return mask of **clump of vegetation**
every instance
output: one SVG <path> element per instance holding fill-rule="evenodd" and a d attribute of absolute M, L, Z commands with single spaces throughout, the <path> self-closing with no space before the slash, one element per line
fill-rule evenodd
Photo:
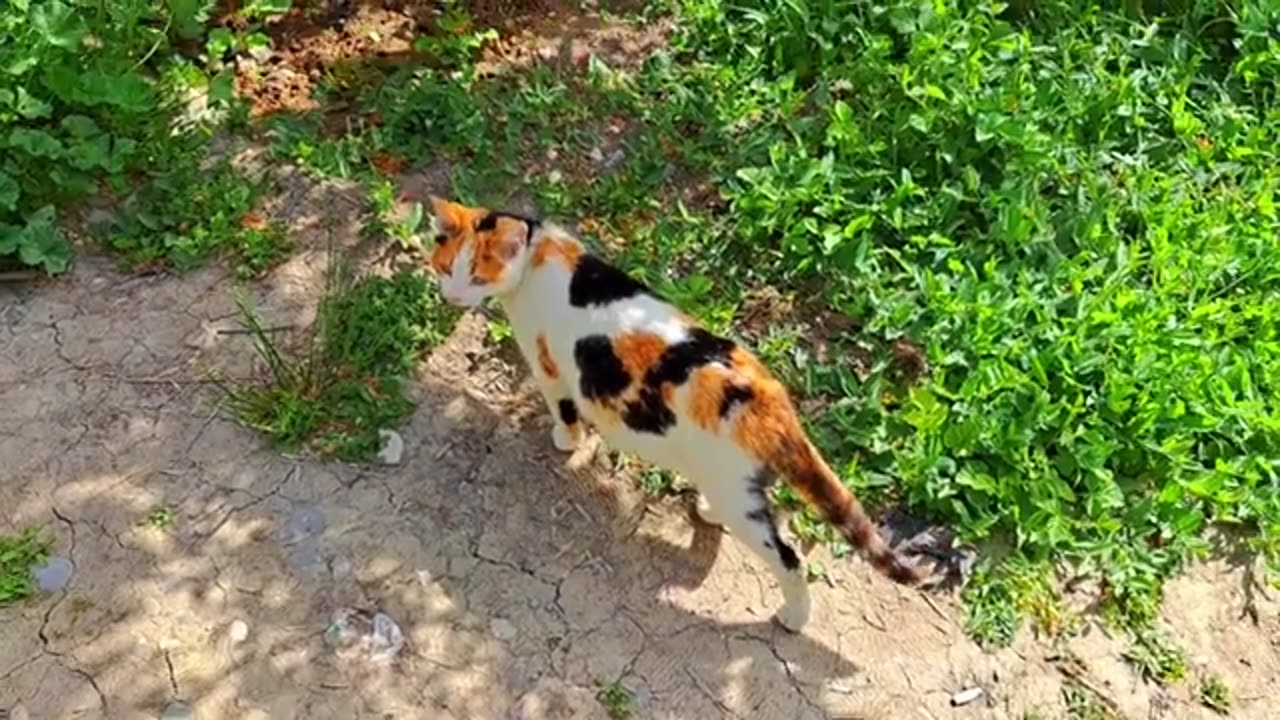
<path fill-rule="evenodd" d="M 1170 684 L 1186 678 L 1187 668 L 1185 653 L 1168 639 L 1153 631 L 1147 631 L 1139 634 L 1124 656 L 1132 663 L 1148 678 L 1164 684 Z"/>
<path fill-rule="evenodd" d="M 176 516 L 173 508 L 166 505 L 157 505 L 149 511 L 144 521 L 146 525 L 159 530 L 165 530 L 173 526 Z"/>
<path fill-rule="evenodd" d="M 622 684 L 621 680 L 615 680 L 610 682 L 597 682 L 597 688 L 596 699 L 604 708 L 611 720 L 629 720 L 634 717 L 633 706 L 635 696 L 632 691 Z"/>
<path fill-rule="evenodd" d="M 1198 696 L 1201 703 L 1220 715 L 1229 716 L 1231 708 L 1231 701 L 1229 689 L 1219 677 L 1212 676 L 1205 679 L 1200 686 Z"/>
<path fill-rule="evenodd" d="M 180 269 L 225 249 L 237 252 L 241 274 L 255 274 L 276 260 L 284 244 L 278 227 L 239 227 L 250 210 L 232 206 L 243 200 L 242 178 L 223 172 L 206 179 L 197 171 L 205 156 L 214 116 L 185 117 L 192 96 L 205 93 L 215 105 L 232 103 L 231 75 L 214 62 L 225 32 L 213 31 L 207 44 L 210 66 L 198 66 L 178 50 L 206 33 L 213 0 L 125 0 L 88 6 L 68 0 L 25 0 L 0 6 L 0 126 L 0 245 L 0 269 L 29 266 L 54 275 L 69 268 L 73 248 L 61 227 L 65 211 L 94 196 L 135 195 L 109 240 L 131 265 L 163 263 Z M 287 11 L 288 0 L 249 3 L 243 14 L 260 19 Z M 258 32 L 245 37 L 245 43 L 261 45 L 267 37 Z"/>
<path fill-rule="evenodd" d="M 0 606 L 17 602 L 33 595 L 35 591 L 35 582 L 31 569 L 47 557 L 52 545 L 51 540 L 43 536 L 38 528 L 28 528 L 17 535 L 0 535 Z"/>
<path fill-rule="evenodd" d="M 193 269 L 212 256 L 227 255 L 232 259 L 241 279 L 258 276 L 283 259 L 291 244 L 287 231 L 281 221 L 265 218 L 255 208 L 269 188 L 269 182 L 249 177 L 226 157 L 203 163 L 202 151 L 175 153 L 172 164 L 154 173 L 151 180 L 121 206 L 120 220 L 108 228 L 100 228 L 109 246 L 119 252 L 124 263 L 131 268 L 168 267 L 181 271 Z"/>
<path fill-rule="evenodd" d="M 317 319 L 295 354 L 285 349 L 245 299 L 237 301 L 242 322 L 269 374 L 261 383 L 223 385 L 225 408 L 242 423 L 264 433 L 284 449 L 306 448 L 317 453 L 352 460 L 368 460 L 380 450 L 379 430 L 395 426 L 412 411 L 412 403 L 405 397 L 403 383 L 423 351 L 442 340 L 458 314 L 438 303 L 427 280 L 419 273 L 404 270 L 388 278 L 372 276 L 356 280 L 336 258 L 331 258 L 331 269 Z"/>
<path fill-rule="evenodd" d="M 1122 716 L 1103 698 L 1094 691 L 1075 681 L 1068 681 L 1063 688 L 1063 696 L 1067 709 L 1067 717 L 1071 720 L 1125 720 Z"/>

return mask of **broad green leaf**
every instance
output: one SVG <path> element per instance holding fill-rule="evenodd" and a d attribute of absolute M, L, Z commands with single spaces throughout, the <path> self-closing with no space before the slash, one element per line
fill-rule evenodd
<path fill-rule="evenodd" d="M 17 181 L 3 171 L 0 171 L 0 209 L 8 210 L 12 210 L 16 208 L 17 201 L 21 194 L 21 189 Z"/>
<path fill-rule="evenodd" d="M 30 95 L 26 89 L 20 86 L 17 90 L 16 99 L 13 105 L 15 110 L 24 118 L 33 119 L 48 117 L 52 110 L 50 105 L 37 97 Z"/>
<path fill-rule="evenodd" d="M 49 158 L 57 158 L 63 154 L 63 145 L 58 139 L 43 131 L 24 128 L 16 128 L 11 131 L 7 140 L 9 147 L 21 150 L 30 155 Z"/>

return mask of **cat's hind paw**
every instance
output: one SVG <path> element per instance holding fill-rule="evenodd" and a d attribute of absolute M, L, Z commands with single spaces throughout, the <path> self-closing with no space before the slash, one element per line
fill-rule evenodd
<path fill-rule="evenodd" d="M 704 524 L 716 527 L 723 527 L 724 523 L 722 519 L 717 515 L 711 504 L 703 494 L 698 493 L 695 505 L 695 511 L 699 520 Z"/>

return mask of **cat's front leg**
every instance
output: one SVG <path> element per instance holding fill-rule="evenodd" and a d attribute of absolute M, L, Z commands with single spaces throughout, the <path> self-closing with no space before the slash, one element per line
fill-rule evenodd
<path fill-rule="evenodd" d="M 539 334 L 535 341 L 536 358 L 531 359 L 537 384 L 553 420 L 552 439 L 555 447 L 564 452 L 573 452 L 580 444 L 584 435 L 581 418 L 577 407 L 560 375 L 560 370 L 551 355 L 544 335 Z"/>

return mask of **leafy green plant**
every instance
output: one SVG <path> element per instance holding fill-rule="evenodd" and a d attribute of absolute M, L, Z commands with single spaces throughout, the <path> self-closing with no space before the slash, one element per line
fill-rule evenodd
<path fill-rule="evenodd" d="M 102 180 L 121 185 L 129 171 L 146 165 L 138 150 L 145 140 L 162 136 L 165 118 L 155 85 L 145 66 L 162 58 L 171 34 L 189 33 L 202 22 L 211 3 L 200 0 L 130 0 L 100 4 L 90 13 L 69 0 L 25 0 L 0 6 L 0 106 L 0 232 L 0 265 L 30 265 L 51 273 L 63 272 L 70 264 L 71 246 L 59 227 L 59 210 L 90 195 Z"/>
<path fill-rule="evenodd" d="M 403 271 L 389 278 L 373 276 L 356 281 L 334 256 L 317 320 L 295 354 L 285 350 L 244 297 L 237 299 L 241 320 L 268 372 L 261 382 L 245 384 L 222 383 L 224 408 L 244 425 L 261 431 L 284 449 L 307 448 L 319 454 L 354 460 L 368 460 L 380 450 L 379 431 L 397 425 L 412 409 L 412 403 L 404 396 L 403 381 L 425 349 L 443 339 L 457 314 L 436 301 L 428 282 L 419 274 Z"/>
<path fill-rule="evenodd" d="M 28 528 L 17 535 L 0 535 L 0 606 L 20 601 L 32 595 L 35 591 L 34 578 L 32 574 L 32 568 L 48 556 L 52 541 L 42 535 L 38 528 Z"/>

